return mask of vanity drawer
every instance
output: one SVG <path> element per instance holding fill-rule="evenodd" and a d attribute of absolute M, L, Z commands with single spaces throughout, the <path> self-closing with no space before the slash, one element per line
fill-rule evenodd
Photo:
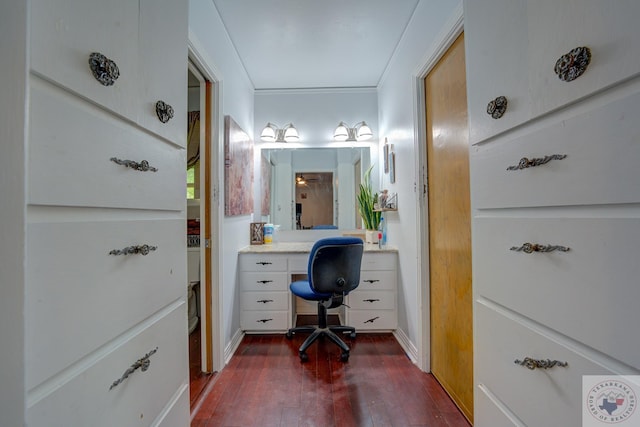
<path fill-rule="evenodd" d="M 358 288 L 355 289 L 360 291 L 369 290 L 396 290 L 396 270 L 376 270 L 372 271 L 368 270 L 362 270 L 360 276 L 360 282 Z"/>
<path fill-rule="evenodd" d="M 239 267 L 241 271 L 258 272 L 270 272 L 279 271 L 283 272 L 287 270 L 287 256 L 278 256 L 258 254 L 241 254 L 239 258 Z"/>
<path fill-rule="evenodd" d="M 498 405 L 495 401 L 495 397 L 488 394 L 490 393 L 485 384 L 480 384 L 476 386 L 474 396 L 474 424 L 477 426 L 504 427 L 522 427 L 522 425 L 518 422 L 511 420 L 511 415 L 507 415 Z"/>
<path fill-rule="evenodd" d="M 243 272 L 240 274 L 241 286 L 241 291 L 287 291 L 289 284 L 287 280 L 287 273 L 283 272 Z"/>
<path fill-rule="evenodd" d="M 284 311 L 243 311 L 241 314 L 240 325 L 242 330 L 247 331 L 281 331 L 289 329 L 288 315 L 288 311 Z"/>
<path fill-rule="evenodd" d="M 266 292 L 259 292 L 250 291 L 241 293 L 241 306 L 243 310 L 258 310 L 262 311 L 273 310 L 288 310 L 289 301 L 291 294 L 282 291 Z"/>
<path fill-rule="evenodd" d="M 483 345 L 476 346 L 474 368 L 476 385 L 483 384 L 490 390 L 528 426 L 552 426 L 575 427 L 581 426 L 582 412 L 582 375 L 612 375 L 612 371 L 586 355 L 580 354 L 565 346 L 559 341 L 543 335 L 542 329 L 524 323 L 520 318 L 505 313 L 500 313 L 478 301 L 475 305 L 476 326 L 475 340 Z M 555 360 L 568 363 L 566 367 L 556 366 L 552 368 L 532 370 L 513 362 L 527 357 L 539 360 Z"/>
<path fill-rule="evenodd" d="M 639 369 L 640 355 L 638 351 L 640 332 L 637 328 L 613 327 L 629 323 L 628 313 L 636 311 L 640 295 L 638 280 L 640 269 L 637 246 L 640 241 L 640 218 L 476 218 L 475 223 L 476 242 L 483 242 L 483 248 L 475 248 L 474 255 L 476 293 L 486 297 Z M 569 247 L 569 252 L 513 252 L 510 247 L 520 247 L 524 242 Z"/>
<path fill-rule="evenodd" d="M 185 263 L 185 225 L 182 219 L 166 220 L 91 221 L 81 222 L 29 223 L 27 227 L 27 256 L 30 266 L 27 272 L 25 302 L 27 312 L 31 313 L 26 328 L 26 337 L 27 387 L 31 388 L 83 357 L 171 302 L 185 296 L 187 289 Z M 148 254 L 110 255 L 110 251 L 143 244 L 157 246 L 156 250 Z"/>
<path fill-rule="evenodd" d="M 370 291 L 366 290 L 364 291 L 356 289 L 348 295 L 348 300 L 347 305 L 354 310 L 362 309 L 383 310 L 394 310 L 396 306 L 395 297 L 395 292 L 385 291 Z"/>
<path fill-rule="evenodd" d="M 355 327 L 356 331 L 373 330 L 395 330 L 397 327 L 397 312 L 394 310 L 353 310 L 347 309 L 347 325 Z"/>
<path fill-rule="evenodd" d="M 29 146 L 29 163 L 28 200 L 30 204 L 43 205 L 157 209 L 180 211 L 185 209 L 185 193 L 186 169 L 185 152 L 109 115 L 85 102 L 43 82 L 33 82 L 31 94 L 31 142 Z M 158 171 L 140 171 L 115 163 L 112 158 L 138 162 L 146 161 Z"/>
<path fill-rule="evenodd" d="M 361 270 L 396 270 L 396 253 L 375 253 L 365 252 L 363 255 L 361 265 Z"/>
<path fill-rule="evenodd" d="M 640 94 L 637 87 L 633 94 L 621 99 L 591 108 L 575 109 L 555 116 L 555 122 L 542 126 L 534 126 L 531 131 L 523 135 L 499 139 L 489 144 L 471 147 L 471 180 L 474 197 L 474 206 L 479 209 L 491 208 L 636 203 L 640 202 L 640 170 L 636 164 L 640 156 L 640 146 L 637 135 L 637 125 L 640 121 L 640 109 L 636 108 L 640 100 Z M 551 160 L 545 164 L 518 170 L 507 170 L 507 168 L 518 165 L 522 158 L 541 159 L 554 155 L 567 155 L 564 159 Z"/>
<path fill-rule="evenodd" d="M 177 304 L 164 316 L 146 326 L 141 330 L 106 354 L 99 353 L 85 361 L 88 366 L 78 367 L 77 375 L 65 378 L 71 372 L 64 372 L 61 378 L 54 378 L 56 383 L 46 386 L 51 392 L 30 390 L 27 399 L 27 425 L 35 427 L 68 427 L 71 419 L 74 425 L 103 427 L 148 425 L 156 418 L 180 388 L 186 386 L 188 361 L 187 342 L 186 305 L 182 302 Z M 119 384 L 110 389 L 113 383 L 118 380 L 129 367 L 154 349 L 158 350 L 148 358 L 150 363 L 147 370 L 137 369 Z M 79 317 L 78 322 L 86 320 Z"/>

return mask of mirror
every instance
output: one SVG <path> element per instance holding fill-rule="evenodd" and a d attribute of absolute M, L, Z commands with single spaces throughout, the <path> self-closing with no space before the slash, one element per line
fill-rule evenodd
<path fill-rule="evenodd" d="M 304 230 L 321 228 L 356 229 L 361 222 L 356 205 L 356 189 L 360 185 L 362 173 L 369 167 L 371 159 L 370 146 L 358 147 L 318 148 L 270 148 L 261 150 L 261 167 L 262 191 L 261 221 L 280 225 L 280 230 Z"/>

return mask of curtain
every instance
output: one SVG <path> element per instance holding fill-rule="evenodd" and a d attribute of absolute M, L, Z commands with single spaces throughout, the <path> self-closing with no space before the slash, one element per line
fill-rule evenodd
<path fill-rule="evenodd" d="M 187 147 L 187 169 L 198 163 L 199 159 L 200 139 L 200 111 L 193 111 L 188 113 L 188 124 Z"/>

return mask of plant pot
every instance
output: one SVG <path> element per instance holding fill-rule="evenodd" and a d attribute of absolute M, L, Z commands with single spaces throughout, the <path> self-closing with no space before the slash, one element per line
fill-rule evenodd
<path fill-rule="evenodd" d="M 373 244 L 377 244 L 378 242 L 378 231 L 376 230 L 366 230 L 365 235 L 365 242 L 368 243 Z"/>

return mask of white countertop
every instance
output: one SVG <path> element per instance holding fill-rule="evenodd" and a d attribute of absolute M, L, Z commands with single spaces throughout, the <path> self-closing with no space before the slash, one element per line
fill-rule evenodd
<path fill-rule="evenodd" d="M 270 244 L 254 245 L 247 246 L 241 249 L 238 253 L 309 253 L 315 242 L 279 242 Z M 383 248 L 379 248 L 378 244 L 368 244 L 364 243 L 364 251 L 368 253 L 378 252 L 382 253 L 389 252 L 398 252 L 398 248 L 386 244 Z"/>

